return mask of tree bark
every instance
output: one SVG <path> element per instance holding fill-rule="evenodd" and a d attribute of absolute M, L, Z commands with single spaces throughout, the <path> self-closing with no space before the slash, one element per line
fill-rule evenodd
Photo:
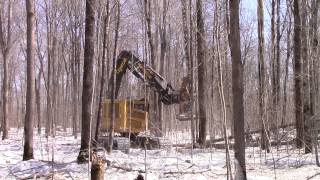
<path fill-rule="evenodd" d="M 214 16 L 214 26 L 213 33 L 214 31 L 213 39 L 213 43 L 217 44 L 213 50 L 213 56 L 214 60 L 212 67 L 212 80 L 214 80 L 214 62 L 216 62 L 217 64 L 217 72 L 218 76 L 217 81 L 218 81 L 217 86 L 219 93 L 220 105 L 223 107 L 221 108 L 223 123 L 222 121 L 223 133 L 223 138 L 224 144 L 226 148 L 226 159 L 227 175 L 227 179 L 232 179 L 232 175 L 231 166 L 229 141 L 227 129 L 227 114 L 225 96 L 224 87 L 223 70 L 221 52 L 220 48 L 221 40 L 221 27 L 219 19 L 219 15 L 221 14 L 221 10 L 220 5 L 218 1 L 215 1 L 215 8 L 216 10 Z M 214 96 L 214 91 L 212 86 L 212 96 Z"/>
<path fill-rule="evenodd" d="M 269 146 L 266 122 L 265 109 L 265 72 L 264 51 L 264 15 L 263 11 L 264 7 L 263 0 L 258 0 L 258 7 L 257 11 L 258 17 L 258 38 L 259 42 L 258 51 L 258 65 L 259 85 L 259 111 L 261 127 L 261 149 L 265 150 L 266 148 L 268 153 L 270 151 Z"/>
<path fill-rule="evenodd" d="M 271 3 L 272 8 L 271 19 L 271 56 L 270 54 L 271 60 L 271 72 L 272 70 L 271 79 L 272 96 L 271 98 L 272 102 L 271 111 L 271 126 L 276 126 L 277 118 L 278 118 L 277 115 L 278 95 L 277 86 L 278 81 L 277 70 L 277 63 L 276 44 L 276 31 L 275 27 L 276 11 L 276 1 L 278 0 L 272 0 Z"/>
<path fill-rule="evenodd" d="M 301 56 L 303 60 L 303 70 L 302 68 L 303 76 L 303 83 L 302 81 L 303 89 L 303 111 L 304 131 L 305 149 L 305 153 L 311 153 L 312 149 L 311 135 L 310 132 L 309 127 L 311 124 L 310 122 L 311 118 L 310 99 L 309 76 L 310 78 L 309 64 L 308 43 L 308 33 L 307 35 L 308 28 L 307 21 L 308 17 L 307 12 L 307 6 L 306 1 L 302 1 L 301 6 L 301 16 L 302 14 L 301 20 L 302 18 L 301 24 L 303 28 L 301 30 L 301 45 L 302 47 Z"/>
<path fill-rule="evenodd" d="M 83 82 L 82 105 L 82 117 L 81 124 L 82 122 L 81 135 L 81 145 L 79 155 L 77 159 L 78 162 L 81 163 L 85 162 L 90 152 L 88 152 L 89 147 L 90 137 L 91 129 L 90 131 L 92 114 L 91 113 L 92 104 L 93 88 L 93 76 L 94 54 L 94 35 L 95 23 L 95 8 L 96 0 L 86 0 L 86 13 L 85 36 L 84 61 Z"/>
<path fill-rule="evenodd" d="M 51 9 L 50 3 L 48 1 L 46 4 L 46 18 L 47 38 L 47 90 L 46 88 L 47 92 L 46 91 L 47 97 L 46 108 L 47 112 L 46 115 L 47 117 L 46 122 L 46 126 L 45 131 L 46 137 L 50 136 L 52 133 L 52 129 L 51 125 L 52 119 L 52 111 L 51 92 L 51 76 L 52 52 L 52 31 L 53 31 L 50 13 Z"/>
<path fill-rule="evenodd" d="M 205 147 L 206 138 L 207 130 L 207 124 L 206 111 L 205 98 L 206 100 L 205 91 L 205 53 L 204 24 L 202 12 L 202 0 L 198 0 L 196 1 L 197 23 L 197 48 L 198 70 L 198 85 L 199 117 L 199 143 L 201 147 Z"/>
<path fill-rule="evenodd" d="M 103 38 L 103 43 L 102 64 L 100 88 L 99 104 L 98 109 L 97 121 L 95 135 L 95 139 L 97 142 L 98 138 L 100 125 L 101 124 L 103 103 L 105 90 L 105 80 L 106 82 L 105 72 L 106 60 L 105 60 L 107 56 L 106 55 L 106 51 L 109 51 L 107 46 L 107 42 L 109 39 L 109 0 L 107 1 L 106 10 L 106 16 L 105 14 L 103 33 L 104 31 Z"/>
<path fill-rule="evenodd" d="M 315 115 L 316 101 L 318 105 L 319 98 L 319 95 L 316 89 L 317 89 L 318 83 L 315 82 L 318 81 L 318 70 L 319 72 L 318 65 L 318 38 L 317 34 L 318 24 L 318 14 L 320 2 L 320 0 L 313 0 L 311 6 L 311 13 L 310 26 L 311 24 L 310 31 L 310 43 L 312 47 L 311 48 L 312 50 L 310 54 L 309 69 L 309 75 L 310 101 L 310 115 L 313 116 Z M 310 133 L 311 139 L 313 142 L 313 147 L 315 148 L 315 152 L 318 152 L 318 145 L 316 133 L 311 129 L 314 122 L 311 122 L 314 120 L 308 119 L 310 120 L 309 125 L 311 124 L 310 129 L 308 129 L 309 133 Z M 316 154 L 316 161 L 318 166 L 320 167 L 318 153 L 314 153 Z"/>
<path fill-rule="evenodd" d="M 150 63 L 152 68 L 156 69 L 156 49 L 154 45 L 154 40 L 153 40 L 151 23 L 152 19 L 151 4 L 152 0 L 144 0 L 144 10 L 146 34 L 147 34 L 148 43 L 150 50 Z M 159 113 L 158 104 L 159 100 L 158 95 L 154 90 L 150 94 L 150 98 L 149 102 L 151 111 L 149 112 L 150 116 L 150 124 L 153 124 L 153 127 L 150 128 L 152 133 L 153 133 L 159 136 L 162 134 L 159 130 L 162 128 L 160 127 L 161 123 L 159 121 Z"/>
<path fill-rule="evenodd" d="M 275 55 L 275 88 L 274 86 L 275 94 L 274 92 L 275 98 L 275 102 L 274 107 L 275 109 L 274 114 L 276 115 L 275 120 L 276 120 L 275 125 L 278 126 L 279 112 L 278 108 L 279 110 L 280 94 L 280 66 L 281 58 L 280 49 L 281 33 L 280 28 L 281 24 L 280 19 L 280 0 L 277 0 L 276 5 L 276 12 L 277 16 L 276 25 L 276 36 Z"/>
<path fill-rule="evenodd" d="M 233 105 L 233 115 L 234 129 L 235 143 L 234 148 L 236 161 L 239 163 L 239 173 L 237 176 L 242 179 L 246 179 L 245 151 L 244 126 L 244 108 L 243 101 L 244 103 L 243 96 L 244 88 L 243 81 L 243 66 L 241 58 L 240 39 L 239 14 L 239 0 L 230 0 L 230 41 L 230 45 L 232 64 L 232 83 Z"/>
<path fill-rule="evenodd" d="M 95 157 L 95 159 L 94 157 L 92 161 L 91 172 L 91 180 L 104 180 L 105 170 L 104 163 L 101 158 L 97 157 Z"/>
<path fill-rule="evenodd" d="M 190 81 L 190 88 L 191 94 L 193 94 L 193 70 L 192 53 L 192 18 L 192 9 L 191 0 L 189 2 L 189 25 L 188 27 L 187 4 L 187 0 L 181 0 L 182 10 L 181 8 L 182 13 L 183 29 L 184 45 L 184 49 L 185 57 L 187 64 L 187 69 L 188 75 L 187 75 Z M 191 97 L 191 115 L 192 115 L 190 124 L 191 128 L 191 135 L 192 143 L 194 146 L 195 140 L 195 131 L 193 114 L 194 108 L 194 99 L 193 95 Z"/>
<path fill-rule="evenodd" d="M 289 67 L 289 62 L 291 54 L 291 36 L 292 24 L 291 11 L 289 7 L 288 14 L 288 20 L 289 22 L 287 28 L 287 39 L 286 44 L 287 48 L 285 64 L 285 75 L 283 83 L 283 102 L 282 113 L 281 126 L 285 124 L 286 117 L 287 115 L 287 86 Z M 290 6 L 290 0 L 287 0 L 287 6 Z"/>
<path fill-rule="evenodd" d="M 27 23 L 27 83 L 26 104 L 26 108 L 25 123 L 24 130 L 25 140 L 24 147 L 23 160 L 26 160 L 33 159 L 33 122 L 35 115 L 34 111 L 35 107 L 35 75 L 34 68 L 35 64 L 34 59 L 34 42 L 35 36 L 34 31 L 35 21 L 34 4 L 33 0 L 26 0 Z"/>
<path fill-rule="evenodd" d="M 295 99 L 294 97 L 295 105 L 295 116 L 297 136 L 296 137 L 296 144 L 297 148 L 302 148 L 303 146 L 304 127 L 303 116 L 302 92 L 302 76 L 301 51 L 301 29 L 300 8 L 300 1 L 298 0 L 294 0 L 293 4 L 294 24 L 294 58 L 293 56 L 294 64 L 294 89 Z"/>
<path fill-rule="evenodd" d="M 144 1 L 144 8 L 146 24 L 146 28 L 148 39 L 148 41 L 150 49 L 151 66 L 154 68 L 155 68 L 155 54 L 153 42 L 151 31 L 151 1 L 145 0 Z"/>
<path fill-rule="evenodd" d="M 2 135 L 2 140 L 7 139 L 8 137 L 8 93 L 9 95 L 8 88 L 8 83 L 9 85 L 8 78 L 8 57 L 7 53 L 4 53 L 3 56 L 3 78 L 2 95 L 3 99 L 2 103 L 3 113 L 2 130 L 3 134 Z"/>
<path fill-rule="evenodd" d="M 159 60 L 160 64 L 159 73 L 162 75 L 164 75 L 164 67 L 167 50 L 167 37 L 166 39 L 167 34 L 167 30 L 166 28 L 167 24 L 166 20 L 168 8 L 167 5 L 168 4 L 167 0 L 162 0 L 162 8 L 160 32 L 160 56 Z M 157 109 L 158 115 L 157 119 L 158 125 L 160 131 L 159 135 L 162 136 L 163 134 L 163 105 L 158 95 Z"/>
<path fill-rule="evenodd" d="M 3 100 L 2 103 L 3 117 L 2 126 L 1 126 L 3 134 L 2 133 L 2 138 L 3 140 L 8 138 L 8 121 L 9 123 L 8 117 L 9 119 L 8 110 L 9 102 L 8 102 L 10 86 L 9 81 L 9 57 L 11 46 L 11 27 L 12 7 L 12 2 L 13 1 L 9 0 L 8 5 L 7 26 L 6 31 L 7 31 L 6 36 L 5 38 L 5 34 L 3 31 L 3 26 L 2 11 L 1 2 L 0 5 L 0 45 L 2 54 L 3 62 L 3 77 L 2 96 Z"/>
<path fill-rule="evenodd" d="M 41 93 L 40 95 L 41 87 L 41 70 L 39 70 L 38 76 L 35 80 L 36 86 L 35 92 L 36 98 L 37 119 L 38 122 L 37 123 L 38 133 L 40 136 L 41 132 Z"/>
<path fill-rule="evenodd" d="M 114 41 L 115 41 L 114 45 L 112 61 L 112 77 L 111 92 L 110 90 L 111 96 L 109 96 L 111 100 L 110 117 L 111 115 L 110 119 L 109 136 L 109 140 L 107 150 L 108 153 L 111 153 L 113 145 L 114 129 L 114 124 L 116 115 L 115 108 L 115 98 L 117 98 L 118 92 L 115 91 L 116 75 L 116 55 L 118 44 L 119 29 L 120 23 L 120 2 L 121 1 L 117 0 L 117 11 L 115 26 L 115 36 Z"/>

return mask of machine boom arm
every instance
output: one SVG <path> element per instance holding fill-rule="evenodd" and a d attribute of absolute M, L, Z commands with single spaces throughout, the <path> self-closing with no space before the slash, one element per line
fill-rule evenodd
<path fill-rule="evenodd" d="M 127 69 L 131 71 L 136 77 L 144 82 L 146 82 L 149 87 L 154 90 L 159 94 L 160 99 L 163 103 L 167 105 L 180 103 L 182 101 L 180 91 L 173 89 L 171 85 L 161 76 L 157 73 L 149 66 L 145 65 L 145 63 L 141 61 L 129 51 L 121 51 L 117 59 L 115 73 L 113 71 L 109 83 L 109 88 L 111 87 L 113 80 L 114 73 L 116 75 L 115 82 L 115 92 L 114 97 L 117 98 L 121 84 L 121 81 Z M 108 93 L 109 99 L 111 96 L 111 92 L 109 89 Z"/>

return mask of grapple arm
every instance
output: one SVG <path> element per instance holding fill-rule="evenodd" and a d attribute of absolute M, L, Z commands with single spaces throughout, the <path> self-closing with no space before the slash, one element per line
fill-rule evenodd
<path fill-rule="evenodd" d="M 121 84 L 121 81 L 128 68 L 138 79 L 139 79 L 145 82 L 150 88 L 158 93 L 161 101 L 167 105 L 180 103 L 181 101 L 185 101 L 189 99 L 188 95 L 184 94 L 182 98 L 182 94 L 181 90 L 188 88 L 188 85 L 186 85 L 179 90 L 175 90 L 164 78 L 154 71 L 151 67 L 146 65 L 145 63 L 141 61 L 129 51 L 121 51 L 118 57 L 116 67 L 116 73 L 112 72 L 111 78 L 110 78 L 108 87 L 111 87 L 113 80 L 113 75 L 116 74 L 115 83 L 115 98 L 117 98 Z M 109 97 L 111 97 L 111 93 L 109 89 L 108 91 Z"/>

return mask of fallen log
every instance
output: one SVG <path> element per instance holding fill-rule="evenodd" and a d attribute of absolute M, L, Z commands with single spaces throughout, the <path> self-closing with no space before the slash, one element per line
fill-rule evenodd
<path fill-rule="evenodd" d="M 290 145 L 295 144 L 295 140 L 291 140 L 289 141 L 280 141 L 282 142 L 274 141 L 270 142 L 271 147 L 272 146 L 283 145 Z M 212 147 L 218 149 L 225 149 L 225 144 L 207 144 L 207 147 L 206 148 Z M 255 142 L 253 143 L 249 144 L 251 145 L 246 145 L 246 147 L 260 147 L 260 142 Z M 234 143 L 229 143 L 229 148 L 232 149 L 233 149 L 234 145 Z"/>
<path fill-rule="evenodd" d="M 214 144 L 225 140 L 225 138 L 216 138 L 218 139 L 208 140 L 206 142 L 206 147 L 209 147 Z M 283 126 L 278 126 L 278 128 L 274 127 L 276 128 L 270 128 L 270 131 L 272 131 L 282 128 L 286 128 L 291 127 L 295 125 L 294 123 L 290 123 L 292 124 L 281 125 Z M 180 144 L 176 144 L 172 146 L 177 147 L 182 147 L 191 148 L 192 146 L 192 144 L 190 143 L 182 143 Z M 259 130 L 254 130 L 245 132 L 245 136 L 247 136 L 253 134 L 260 133 L 261 131 L 261 129 L 257 129 Z M 234 139 L 234 136 L 228 136 L 228 138 L 229 140 Z M 199 148 L 199 146 L 198 144 L 194 144 L 194 148 Z M 215 146 L 219 146 L 221 145 L 217 145 Z"/>
<path fill-rule="evenodd" d="M 276 127 L 271 128 L 268 130 L 272 131 L 282 128 L 286 128 L 291 127 L 295 125 L 294 123 L 290 123 L 292 124 L 288 124 Z M 245 132 L 245 136 L 247 136 L 253 134 L 259 133 L 263 130 L 260 129 L 256 129 L 258 130 L 254 130 L 247 132 Z M 215 143 L 220 142 L 225 140 L 225 138 L 216 138 L 218 139 L 209 140 L 205 143 Z M 234 136 L 228 136 L 229 141 L 230 140 L 234 138 Z"/>
<path fill-rule="evenodd" d="M 212 170 L 210 169 L 204 169 L 206 170 L 196 171 L 174 171 L 164 172 L 165 175 L 172 174 L 198 174 L 208 172 Z"/>

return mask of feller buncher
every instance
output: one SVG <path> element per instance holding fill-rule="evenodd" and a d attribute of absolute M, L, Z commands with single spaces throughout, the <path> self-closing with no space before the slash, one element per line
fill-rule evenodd
<path fill-rule="evenodd" d="M 107 93 L 108 99 L 105 100 L 103 108 L 103 119 L 101 127 L 101 131 L 103 135 L 99 137 L 99 141 L 103 143 L 105 147 L 108 146 L 108 131 L 109 131 L 112 117 L 110 113 L 112 93 L 112 86 L 114 75 L 115 73 L 114 102 L 114 111 L 115 115 L 114 124 L 114 131 L 119 136 L 115 136 L 113 142 L 113 149 L 127 150 L 131 145 L 142 147 L 147 145 L 147 148 L 153 148 L 168 144 L 164 138 L 147 135 L 140 135 L 144 132 L 148 131 L 149 127 L 149 120 L 148 111 L 149 107 L 148 102 L 144 99 L 117 99 L 123 76 L 128 70 L 139 79 L 146 83 L 146 85 L 159 94 L 159 98 L 163 104 L 168 105 L 179 104 L 180 114 L 178 117 L 179 120 L 186 120 L 190 119 L 190 113 L 192 107 L 190 97 L 190 83 L 189 78 L 186 77 L 182 79 L 182 83 L 179 90 L 175 90 L 165 79 L 149 66 L 148 66 L 129 51 L 122 51 L 119 55 L 116 62 L 116 73 L 112 72 L 109 82 Z"/>

